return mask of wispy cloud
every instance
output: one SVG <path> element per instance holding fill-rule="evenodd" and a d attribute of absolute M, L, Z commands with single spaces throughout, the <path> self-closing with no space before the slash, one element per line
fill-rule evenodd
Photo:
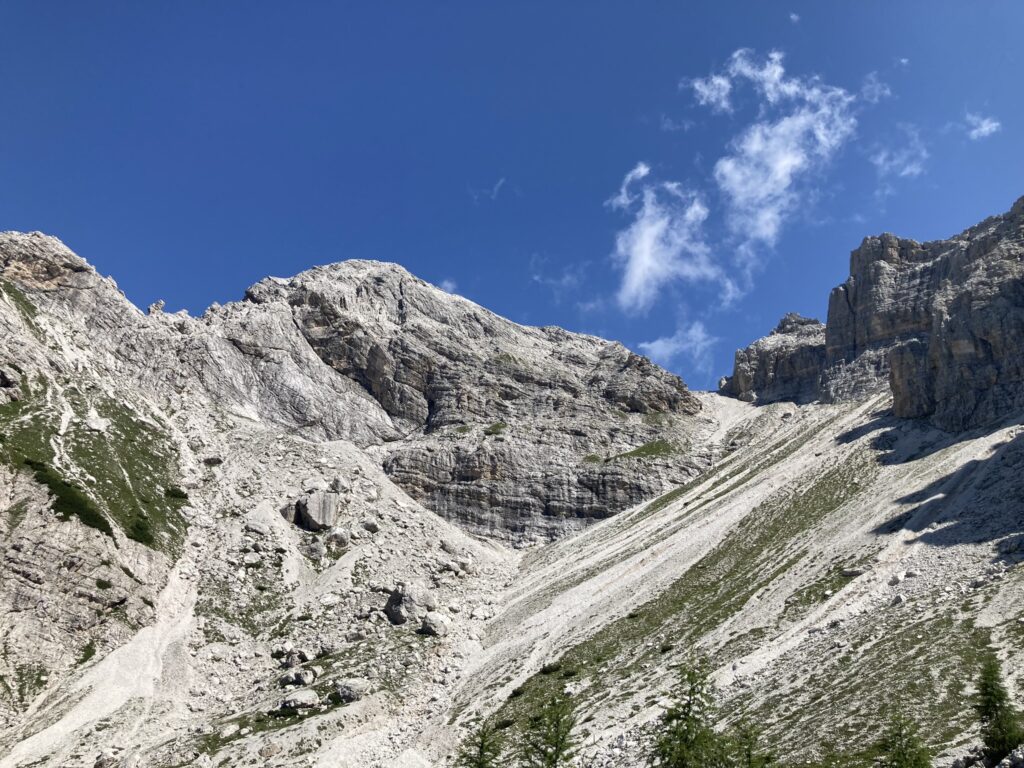
<path fill-rule="evenodd" d="M 726 202 L 726 221 L 738 244 L 736 253 L 745 288 L 749 288 L 750 275 L 759 264 L 758 249 L 762 246 L 774 246 L 785 223 L 799 207 L 807 191 L 800 184 L 827 166 L 839 149 L 853 136 L 857 123 L 852 110 L 854 97 L 844 89 L 822 83 L 819 78 L 787 77 L 783 64 L 783 53 L 771 52 L 765 60 L 757 60 L 751 51 L 742 48 L 732 55 L 727 71 L 731 81 L 746 81 L 753 86 L 760 100 L 758 117 L 730 142 L 729 153 L 716 162 L 713 173 L 715 181 Z"/>
<path fill-rule="evenodd" d="M 535 254 L 530 258 L 530 278 L 533 283 L 550 291 L 552 297 L 555 303 L 561 303 L 565 296 L 578 291 L 582 284 L 586 263 L 570 264 L 552 274 L 548 268 L 548 259 Z"/>
<path fill-rule="evenodd" d="M 639 162 L 625 177 L 618 193 L 606 203 L 614 209 L 630 213 L 633 218 L 632 223 L 617 234 L 613 257 L 623 273 L 616 299 L 620 309 L 630 313 L 644 312 L 650 308 L 664 286 L 674 280 L 727 282 L 721 270 L 712 260 L 710 250 L 703 237 L 702 227 L 708 215 L 708 208 L 700 195 L 685 189 L 677 182 L 649 182 L 650 167 Z"/>
<path fill-rule="evenodd" d="M 876 148 L 869 158 L 875 169 L 880 181 L 878 195 L 883 196 L 893 193 L 892 180 L 917 177 L 924 173 L 929 153 L 915 125 L 901 123 L 900 128 L 904 138 L 898 143 Z"/>
<path fill-rule="evenodd" d="M 626 209 L 634 202 L 635 196 L 632 188 L 635 183 L 644 179 L 650 174 L 651 170 L 647 164 L 641 161 L 625 175 L 622 182 L 618 193 L 607 201 L 606 204 L 614 209 Z"/>
<path fill-rule="evenodd" d="M 599 296 L 590 299 L 577 302 L 576 307 L 579 312 L 586 314 L 601 312 L 606 310 L 608 303 L 604 297 Z"/>
<path fill-rule="evenodd" d="M 681 325 L 673 335 L 659 338 L 649 342 L 642 342 L 638 346 L 651 359 L 664 366 L 670 366 L 684 355 L 698 372 L 705 374 L 710 372 L 712 361 L 711 351 L 719 339 L 710 335 L 702 322 L 696 321 L 688 324 Z"/>
<path fill-rule="evenodd" d="M 661 114 L 660 123 L 660 130 L 667 132 L 685 132 L 691 130 L 694 126 L 694 121 L 687 119 L 678 120 Z"/>
<path fill-rule="evenodd" d="M 475 188 L 469 185 L 467 188 L 468 193 L 475 203 L 479 204 L 482 200 L 489 200 L 493 201 L 497 200 L 500 193 L 506 182 L 506 178 L 502 177 L 489 188 Z"/>
<path fill-rule="evenodd" d="M 877 72 L 871 71 L 864 79 L 861 89 L 861 96 L 864 101 L 871 104 L 875 104 L 887 98 L 891 97 L 892 93 L 890 86 L 886 83 L 880 80 Z"/>
<path fill-rule="evenodd" d="M 789 15 L 789 20 L 794 24 L 798 24 L 801 19 L 800 15 L 792 11 Z"/>
<path fill-rule="evenodd" d="M 995 118 L 968 112 L 965 117 L 966 123 L 967 135 L 971 140 L 976 141 L 989 136 L 1001 130 L 1001 122 Z"/>
<path fill-rule="evenodd" d="M 445 278 L 440 282 L 439 287 L 444 291 L 450 294 L 456 294 L 458 290 L 457 284 L 455 280 L 449 278 Z"/>

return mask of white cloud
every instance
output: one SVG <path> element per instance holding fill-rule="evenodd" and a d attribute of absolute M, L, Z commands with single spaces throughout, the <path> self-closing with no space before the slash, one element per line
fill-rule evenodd
<path fill-rule="evenodd" d="M 617 234 L 613 257 L 623 272 L 616 303 L 626 312 L 643 312 L 649 309 L 665 285 L 676 280 L 722 282 L 724 287 L 728 282 L 711 257 L 710 250 L 703 238 L 702 227 L 708 215 L 708 208 L 698 194 L 685 190 L 676 182 L 645 183 L 651 168 L 640 162 L 625 178 L 618 194 L 606 203 L 614 208 L 631 212 L 634 217 L 632 223 Z"/>
<path fill-rule="evenodd" d="M 638 162 L 636 166 L 626 174 L 621 185 L 618 194 L 605 203 L 615 209 L 627 209 L 633 203 L 634 198 L 630 190 L 631 186 L 636 182 L 645 179 L 650 173 L 650 167 L 642 162 Z"/>
<path fill-rule="evenodd" d="M 478 203 L 482 200 L 488 199 L 492 201 L 496 201 L 506 182 L 506 177 L 501 177 L 491 188 L 479 189 L 471 187 L 467 188 L 470 195 L 474 203 Z"/>
<path fill-rule="evenodd" d="M 891 97 L 892 93 L 891 89 L 888 84 L 880 80 L 877 72 L 872 71 L 864 79 L 861 90 L 861 97 L 867 102 L 871 104 L 876 104 L 884 99 Z"/>
<path fill-rule="evenodd" d="M 877 148 L 870 157 L 870 161 L 875 166 L 878 177 L 884 181 L 891 178 L 910 178 L 918 176 L 924 172 L 929 153 L 916 127 L 912 125 L 905 124 L 900 126 L 906 140 L 897 145 Z M 884 187 L 883 192 L 892 192 L 891 187 Z"/>
<path fill-rule="evenodd" d="M 651 307 L 664 287 L 673 282 L 706 283 L 719 287 L 722 304 L 729 304 L 751 288 L 753 274 L 760 265 L 760 250 L 774 246 L 788 220 L 819 193 L 811 183 L 853 135 L 857 124 L 853 113 L 854 95 L 842 88 L 826 84 L 818 78 L 787 75 L 780 51 L 760 58 L 745 48 L 735 51 L 724 69 L 702 78 L 682 81 L 681 86 L 692 88 L 698 102 L 715 112 L 732 111 L 734 99 L 743 87 L 754 90 L 757 114 L 729 143 L 725 154 L 715 162 L 712 175 L 722 202 L 721 212 L 729 233 L 713 250 L 705 235 L 705 223 L 710 214 L 705 195 L 674 182 L 652 182 L 650 165 L 638 163 L 625 177 L 617 193 L 606 205 L 633 214 L 632 223 L 617 234 L 614 258 L 623 273 L 616 299 L 621 310 L 641 313 Z M 732 253 L 729 259 L 714 255 L 721 252 Z"/>
<path fill-rule="evenodd" d="M 794 12 L 790 12 L 789 17 L 791 23 L 795 24 L 799 23 L 801 18 L 800 15 Z"/>
<path fill-rule="evenodd" d="M 909 66 L 910 62 L 910 58 L 902 57 L 897 60 L 897 64 L 903 67 Z"/>
<path fill-rule="evenodd" d="M 677 120 L 662 114 L 660 121 L 660 130 L 667 132 L 684 132 L 688 131 L 694 127 L 694 121 L 687 119 Z"/>
<path fill-rule="evenodd" d="M 697 78 L 684 82 L 693 88 L 698 103 L 703 106 L 710 106 L 715 112 L 731 112 L 730 94 L 732 89 L 732 84 L 729 78 L 722 75 L 713 74 L 705 78 Z"/>
<path fill-rule="evenodd" d="M 968 112 L 966 115 L 967 130 L 967 134 L 970 139 L 976 141 L 989 136 L 1001 130 L 1001 122 L 994 118 Z"/>
<path fill-rule="evenodd" d="M 710 335 L 702 322 L 696 321 L 687 325 L 681 325 L 672 336 L 662 337 L 649 342 L 643 342 L 638 345 L 643 352 L 654 361 L 664 366 L 669 366 L 681 356 L 687 356 L 695 368 L 702 373 L 709 373 L 712 364 L 711 351 L 719 339 Z"/>
<path fill-rule="evenodd" d="M 598 296 L 591 299 L 580 301 L 576 303 L 576 307 L 579 312 L 586 314 L 600 312 L 604 312 L 607 307 L 607 302 L 604 297 Z"/>
<path fill-rule="evenodd" d="M 762 99 L 759 117 L 730 142 L 729 153 L 716 162 L 713 176 L 726 202 L 726 218 L 731 232 L 738 238 L 737 261 L 747 285 L 758 262 L 758 246 L 774 246 L 786 221 L 799 207 L 805 192 L 800 183 L 826 166 L 841 147 L 853 136 L 857 123 L 852 111 L 853 96 L 842 88 L 826 85 L 816 78 L 787 77 L 782 63 L 783 55 L 774 51 L 763 61 L 756 61 L 750 51 L 741 48 L 733 54 L 728 69 L 733 80 L 747 80 Z"/>
<path fill-rule="evenodd" d="M 457 283 L 452 279 L 446 278 L 441 281 L 439 286 L 442 290 L 448 293 L 453 294 L 457 293 L 458 289 Z"/>
<path fill-rule="evenodd" d="M 530 258 L 530 277 L 532 282 L 549 290 L 555 303 L 560 304 L 565 295 L 578 291 L 583 281 L 583 276 L 587 263 L 570 264 L 562 268 L 560 272 L 552 275 L 548 270 L 548 259 L 535 254 Z"/>

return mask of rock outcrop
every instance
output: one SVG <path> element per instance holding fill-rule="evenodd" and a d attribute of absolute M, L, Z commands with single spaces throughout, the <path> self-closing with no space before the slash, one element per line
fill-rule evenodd
<path fill-rule="evenodd" d="M 887 234 L 866 239 L 850 256 L 850 277 L 830 294 L 826 327 L 786 321 L 770 335 L 737 352 L 733 375 L 724 381 L 722 392 L 749 401 L 848 401 L 891 388 L 896 416 L 929 419 L 944 430 L 960 431 L 992 423 L 1024 409 L 1024 197 L 1006 214 L 991 218 L 951 239 L 921 243 Z"/>
<path fill-rule="evenodd" d="M 784 316 L 771 334 L 736 352 L 733 374 L 722 382 L 719 391 L 747 402 L 772 402 L 779 401 L 810 402 L 818 398 L 821 374 L 825 361 L 825 326 L 819 321 L 791 313 Z"/>
<path fill-rule="evenodd" d="M 351 261 L 305 271 L 291 280 L 265 279 L 246 293 L 248 311 L 289 312 L 306 343 L 328 367 L 359 387 L 370 402 L 364 408 L 384 414 L 396 431 L 380 449 L 384 469 L 404 489 L 433 510 L 477 532 L 523 541 L 551 539 L 628 507 L 692 476 L 698 465 L 682 450 L 650 461 L 608 460 L 662 438 L 683 447 L 700 406 L 679 378 L 617 344 L 551 327 L 522 327 L 415 278 L 398 265 Z"/>

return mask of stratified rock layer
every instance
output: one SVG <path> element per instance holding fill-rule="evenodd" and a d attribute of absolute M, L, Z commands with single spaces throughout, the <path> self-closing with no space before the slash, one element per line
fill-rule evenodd
<path fill-rule="evenodd" d="M 618 344 L 552 327 L 522 327 L 415 278 L 398 265 L 351 261 L 310 270 L 287 281 L 268 278 L 247 291 L 247 303 L 274 313 L 286 308 L 311 349 L 332 369 L 361 388 L 374 407 L 390 419 L 397 432 L 382 449 L 383 467 L 401 487 L 433 510 L 473 530 L 521 541 L 551 538 L 628 507 L 692 476 L 696 466 L 682 453 L 652 461 L 603 461 L 669 435 L 681 447 L 687 442 L 687 418 L 701 409 L 681 380 Z"/>

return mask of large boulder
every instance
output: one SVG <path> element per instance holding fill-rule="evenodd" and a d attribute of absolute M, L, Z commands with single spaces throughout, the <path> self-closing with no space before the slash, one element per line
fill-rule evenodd
<path fill-rule="evenodd" d="M 450 632 L 450 624 L 448 619 L 442 614 L 436 611 L 429 611 L 423 618 L 420 631 L 422 634 L 439 637 L 444 637 Z"/>
<path fill-rule="evenodd" d="M 427 590 L 423 586 L 416 583 L 399 584 L 390 594 L 384 610 L 387 617 L 392 624 L 398 625 L 422 620 L 429 612 L 436 610 L 437 606 L 436 598 Z"/>
<path fill-rule="evenodd" d="M 344 704 L 352 703 L 360 700 L 368 694 L 370 690 L 370 682 L 362 678 L 349 678 L 338 681 L 330 695 L 331 700 L 335 703 Z"/>
<path fill-rule="evenodd" d="M 295 503 L 294 521 L 301 527 L 312 532 L 317 532 L 333 528 L 338 520 L 342 505 L 342 498 L 339 493 L 328 491 L 315 491 L 299 498 Z"/>
<path fill-rule="evenodd" d="M 308 709 L 316 707 L 320 704 L 320 698 L 316 691 L 308 688 L 304 688 L 293 692 L 284 698 L 281 705 L 281 710 L 295 710 Z"/>

